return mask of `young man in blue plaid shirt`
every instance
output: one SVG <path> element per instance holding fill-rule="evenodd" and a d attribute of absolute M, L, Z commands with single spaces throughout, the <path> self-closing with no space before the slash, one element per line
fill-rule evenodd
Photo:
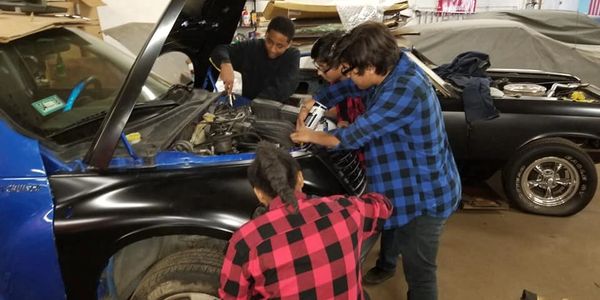
<path fill-rule="evenodd" d="M 400 51 L 392 34 L 384 25 L 376 23 L 366 23 L 358 26 L 339 40 L 332 49 L 334 57 L 343 68 L 343 74 L 351 79 L 337 83 L 315 96 L 316 100 L 329 107 L 351 95 L 361 94 L 366 100 L 366 112 L 346 128 L 341 128 L 328 133 L 310 130 L 304 126 L 302 113 L 298 120 L 297 131 L 290 136 L 296 142 L 314 143 L 336 149 L 364 149 L 369 191 L 385 194 L 395 206 L 392 215 L 387 221 L 382 232 L 380 252 L 376 266 L 366 273 L 362 282 L 373 284 L 382 282 L 394 276 L 398 256 L 402 255 L 403 268 L 408 287 L 408 299 L 437 299 L 436 259 L 441 231 L 447 219 L 457 207 L 461 193 L 460 179 L 450 148 L 438 99 L 426 75 Z"/>

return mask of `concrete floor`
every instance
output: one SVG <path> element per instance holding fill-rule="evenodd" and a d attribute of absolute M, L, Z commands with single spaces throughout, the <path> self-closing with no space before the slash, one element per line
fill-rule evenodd
<path fill-rule="evenodd" d="M 524 213 L 513 209 L 494 211 L 470 211 L 460 210 L 449 219 L 441 239 L 440 252 L 438 258 L 438 277 L 439 299 L 482 300 L 497 300 L 519 299 L 524 288 L 534 292 L 548 300 L 593 300 L 600 299 L 600 206 L 600 193 L 597 193 L 591 203 L 582 211 L 574 216 L 563 218 L 538 216 Z M 396 276 L 380 285 L 365 287 L 373 299 L 405 299 L 407 289 L 399 262 Z M 364 272 L 374 265 L 379 248 L 378 244 L 370 253 L 364 267 Z M 495 190 L 499 181 L 496 175 L 490 182 Z"/>

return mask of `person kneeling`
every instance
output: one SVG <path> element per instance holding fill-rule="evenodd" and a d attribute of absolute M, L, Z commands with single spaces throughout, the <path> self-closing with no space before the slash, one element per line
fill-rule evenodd
<path fill-rule="evenodd" d="M 234 233 L 229 243 L 221 273 L 219 294 L 222 299 L 274 298 L 283 299 L 364 299 L 361 281 L 360 258 L 362 241 L 377 232 L 392 212 L 391 202 L 381 194 L 369 193 L 359 197 L 337 195 L 310 199 L 302 192 L 303 176 L 298 163 L 290 154 L 269 143 L 261 142 L 257 149 L 255 159 L 248 169 L 248 178 L 259 201 L 267 207 L 267 211 L 244 225 Z"/>

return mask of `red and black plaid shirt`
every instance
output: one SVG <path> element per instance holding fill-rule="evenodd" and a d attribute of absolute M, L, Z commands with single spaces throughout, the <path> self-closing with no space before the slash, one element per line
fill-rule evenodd
<path fill-rule="evenodd" d="M 221 274 L 219 294 L 222 299 L 259 299 L 263 298 L 290 299 L 362 299 L 360 256 L 362 241 L 380 229 L 387 218 L 391 215 L 392 207 L 389 201 L 380 194 L 371 193 L 358 197 L 333 196 L 320 198 L 306 199 L 306 195 L 297 192 L 299 211 L 295 213 L 290 212 L 291 207 L 284 205 L 280 198 L 273 199 L 269 206 L 269 211 L 242 226 L 230 239 Z"/>
<path fill-rule="evenodd" d="M 338 121 L 347 121 L 348 123 L 352 123 L 361 115 L 365 112 L 365 107 L 362 98 L 357 96 L 356 97 L 348 96 L 345 101 L 341 102 L 336 105 Z"/>
<path fill-rule="evenodd" d="M 340 121 L 345 121 L 350 124 L 354 122 L 357 118 L 365 112 L 365 106 L 363 101 L 361 97 L 356 97 L 350 96 L 346 98 L 346 100 L 341 102 L 336 105 L 337 111 L 338 125 Z M 356 154 L 363 168 L 365 167 L 365 158 L 363 150 L 357 150 Z"/>

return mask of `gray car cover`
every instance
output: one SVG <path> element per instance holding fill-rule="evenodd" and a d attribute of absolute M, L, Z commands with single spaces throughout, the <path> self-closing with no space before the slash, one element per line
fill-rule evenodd
<path fill-rule="evenodd" d="M 438 23 L 407 26 L 403 29 L 410 32 L 417 31 L 421 34 L 405 36 L 416 48 L 438 65 L 450 62 L 459 54 L 468 51 L 477 51 L 490 54 L 491 68 L 520 68 L 573 74 L 585 82 L 600 86 L 600 35 L 589 34 L 585 35 L 586 44 L 566 43 L 567 40 L 575 41 L 569 36 L 577 36 L 584 31 L 577 27 L 573 29 L 566 28 L 561 31 L 556 24 L 545 26 L 537 21 L 532 21 L 535 26 L 528 26 L 526 22 L 494 19 L 473 19 L 457 21 L 446 21 Z M 594 28 L 600 28 L 600 26 L 582 21 L 582 26 L 590 30 L 584 32 L 592 32 Z"/>
<path fill-rule="evenodd" d="M 600 23 L 584 14 L 572 11 L 556 10 L 517 10 L 513 11 L 476 13 L 470 16 L 469 19 L 496 19 L 516 21 L 522 23 L 544 35 L 562 42 L 569 43 L 591 45 L 600 45 Z"/>

